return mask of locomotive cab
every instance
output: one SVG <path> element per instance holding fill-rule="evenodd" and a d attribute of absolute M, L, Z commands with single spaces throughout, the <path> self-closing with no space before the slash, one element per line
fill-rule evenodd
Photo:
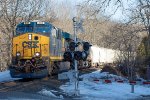
<path fill-rule="evenodd" d="M 61 50 L 63 46 L 63 40 L 61 34 L 62 31 L 59 29 L 46 22 L 42 22 L 38 21 L 36 22 L 29 22 L 27 23 L 23 22 L 17 25 L 16 30 L 16 34 L 13 38 L 12 57 L 12 63 L 9 68 L 11 76 L 15 78 L 39 78 L 46 77 L 47 75 L 52 73 L 53 69 L 52 65 L 54 61 L 61 61 L 62 59 L 62 52 Z"/>

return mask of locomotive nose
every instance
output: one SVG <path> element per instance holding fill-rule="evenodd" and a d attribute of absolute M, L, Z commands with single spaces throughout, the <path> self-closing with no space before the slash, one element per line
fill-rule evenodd
<path fill-rule="evenodd" d="M 23 55 L 23 57 L 31 57 L 35 56 L 35 52 L 40 52 L 40 46 L 39 41 L 40 43 L 39 39 L 39 35 L 38 37 L 37 35 L 32 33 L 28 33 L 28 39 L 24 39 L 22 43 Z"/>

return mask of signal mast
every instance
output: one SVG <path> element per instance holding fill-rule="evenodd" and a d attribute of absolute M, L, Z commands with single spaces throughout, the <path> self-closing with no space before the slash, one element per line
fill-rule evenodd
<path fill-rule="evenodd" d="M 78 60 L 74 59 L 74 63 L 75 73 L 75 92 L 74 90 L 75 94 L 74 92 L 75 96 L 79 96 L 79 92 L 78 85 L 79 83 L 78 78 L 78 74 L 77 61 Z M 77 21 L 76 17 L 73 17 L 73 21 L 74 33 L 74 41 L 76 45 L 77 39 L 76 35 L 77 25 Z M 75 52 L 77 50 L 76 46 L 75 48 Z"/>
<path fill-rule="evenodd" d="M 74 17 L 73 20 L 73 25 L 74 37 L 74 41 L 69 43 L 69 51 L 66 51 L 63 56 L 64 56 L 64 60 L 66 61 L 70 61 L 68 62 L 72 63 L 74 71 L 73 74 L 72 72 L 75 81 L 75 85 L 74 94 L 72 95 L 77 96 L 79 96 L 80 93 L 78 92 L 80 92 L 78 87 L 79 83 L 78 74 L 79 73 L 78 70 L 77 62 L 81 60 L 84 61 L 86 61 L 87 57 L 89 54 L 89 49 L 91 45 L 90 46 L 89 42 L 85 42 L 79 43 L 79 41 L 77 41 L 77 34 L 76 36 L 78 25 L 76 17 Z M 83 44 L 83 51 L 78 51 L 77 48 L 79 45 L 79 44 Z"/>

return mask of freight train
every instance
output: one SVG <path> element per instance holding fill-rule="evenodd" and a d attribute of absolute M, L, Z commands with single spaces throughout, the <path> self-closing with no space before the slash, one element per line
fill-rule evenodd
<path fill-rule="evenodd" d="M 23 22 L 19 23 L 16 27 L 16 33 L 13 37 L 12 48 L 12 62 L 10 66 L 9 65 L 10 75 L 14 78 L 41 78 L 45 77 L 54 73 L 58 73 L 61 71 L 68 69 L 70 69 L 70 65 L 71 66 L 69 61 L 64 60 L 64 53 L 68 50 L 68 46 L 70 42 L 71 44 L 73 40 L 72 35 L 58 28 L 47 22 L 37 21 L 33 21 L 31 22 Z M 83 65 L 81 64 L 80 64 L 81 66 Z"/>
<path fill-rule="evenodd" d="M 105 48 L 101 48 L 97 46 L 92 46 L 87 42 L 81 40 L 81 39 L 77 38 L 78 43 L 76 45 L 74 42 L 73 37 L 70 33 L 64 32 L 59 28 L 58 28 L 47 22 L 37 21 L 33 21 L 31 22 L 23 22 L 19 23 L 16 27 L 16 33 L 13 37 L 12 46 L 12 62 L 10 66 L 9 65 L 10 75 L 14 78 L 41 78 L 45 77 L 49 75 L 56 74 L 60 72 L 66 71 L 70 69 L 73 69 L 73 63 L 74 57 L 78 62 L 78 67 L 79 69 L 93 66 L 95 67 L 101 65 L 101 64 L 112 63 L 115 61 L 119 53 L 119 51 Z M 81 50 L 74 51 L 77 46 Z"/>

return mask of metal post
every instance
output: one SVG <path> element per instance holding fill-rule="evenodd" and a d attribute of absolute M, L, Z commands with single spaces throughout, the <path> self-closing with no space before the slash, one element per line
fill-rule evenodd
<path fill-rule="evenodd" d="M 134 80 L 133 73 L 133 65 L 131 65 L 131 71 L 130 69 L 131 73 L 131 80 Z"/>
<path fill-rule="evenodd" d="M 134 84 L 131 84 L 131 93 L 134 93 Z"/>
<path fill-rule="evenodd" d="M 149 64 L 147 67 L 147 79 L 149 82 L 150 78 L 150 61 Z"/>
<path fill-rule="evenodd" d="M 74 63 L 75 71 L 75 94 L 73 95 L 78 96 L 79 96 L 78 83 L 79 83 L 78 80 L 78 71 L 77 64 L 77 60 L 74 59 Z M 74 40 L 75 44 L 77 41 L 76 32 L 77 26 L 77 22 L 76 17 L 73 17 L 73 21 L 74 31 Z M 75 48 L 75 52 L 77 49 L 78 48 Z"/>
<path fill-rule="evenodd" d="M 130 54 L 129 56 L 130 52 L 129 54 L 130 50 L 129 52 L 129 46 L 127 49 L 127 68 L 128 80 L 130 80 L 130 73 L 129 64 Z"/>

